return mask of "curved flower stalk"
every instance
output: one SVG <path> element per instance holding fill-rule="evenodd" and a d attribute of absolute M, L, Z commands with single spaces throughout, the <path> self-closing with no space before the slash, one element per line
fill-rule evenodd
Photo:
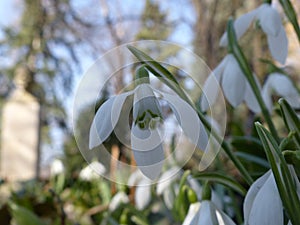
<path fill-rule="evenodd" d="M 262 94 L 264 100 L 269 111 L 271 112 L 273 107 L 272 98 L 272 94 L 274 93 L 279 96 L 285 98 L 288 102 L 293 108 L 300 108 L 300 95 L 298 91 L 295 87 L 291 80 L 286 76 L 282 74 L 278 73 L 273 73 L 268 76 L 268 77 L 263 87 Z"/>
<path fill-rule="evenodd" d="M 202 111 L 206 111 L 209 107 L 209 106 L 214 104 L 218 96 L 218 86 L 221 85 L 223 91 L 226 98 L 230 104 L 234 107 L 236 107 L 244 101 L 251 110 L 257 113 L 260 112 L 260 107 L 250 86 L 238 63 L 235 58 L 232 54 L 228 54 L 221 62 L 213 71 L 209 76 L 205 82 L 203 89 L 203 94 L 200 101 Z M 259 87 L 260 85 L 257 78 L 255 78 Z"/>
<path fill-rule="evenodd" d="M 261 27 L 264 32 L 267 36 L 268 45 L 272 56 L 274 59 L 283 64 L 285 63 L 287 57 L 288 51 L 288 41 L 286 33 L 284 28 L 282 24 L 280 16 L 276 9 L 270 4 L 265 3 L 257 8 L 241 16 L 235 20 L 234 25 L 236 35 L 238 39 L 246 32 L 250 25 L 254 20 L 258 20 Z M 221 38 L 220 43 L 221 46 L 227 46 L 228 44 L 227 33 L 225 32 Z"/>
<path fill-rule="evenodd" d="M 171 109 L 175 115 L 177 120 L 186 136 L 201 150 L 205 150 L 208 142 L 208 136 L 204 127 L 193 108 L 178 96 L 166 93 L 153 89 L 149 83 L 141 83 L 132 91 L 126 92 L 108 99 L 98 110 L 92 123 L 90 130 L 89 148 L 91 149 L 103 143 L 109 136 L 115 127 L 121 113 L 122 108 L 125 102 L 129 97 L 133 96 L 133 121 L 131 129 L 131 145 L 135 160 L 137 165 L 144 175 L 153 180 L 160 174 L 164 159 L 163 142 L 158 129 L 162 119 L 161 111 L 158 99 L 155 95 L 155 92 L 168 102 Z"/>
<path fill-rule="evenodd" d="M 267 224 L 278 225 L 282 225 L 284 221 L 283 205 L 276 184 L 274 176 L 271 170 L 270 170 L 254 182 L 250 188 L 245 198 L 243 209 L 244 213 L 245 225 Z M 295 173 L 292 173 L 297 188 L 298 196 L 300 196 L 300 184 L 297 177 Z M 293 172 L 293 170 L 290 171 Z"/>
<path fill-rule="evenodd" d="M 183 225 L 203 225 L 201 224 L 209 225 L 213 225 L 217 224 L 222 225 L 235 225 L 235 224 L 228 215 L 227 215 L 222 211 L 218 209 L 216 205 L 212 202 L 208 200 L 204 200 L 204 201 L 191 204 L 187 215 L 183 223 Z"/>
<path fill-rule="evenodd" d="M 103 164 L 100 163 L 96 161 L 95 161 L 88 165 L 80 171 L 79 176 L 80 179 L 85 181 L 89 181 L 100 178 L 99 177 L 99 175 L 104 175 L 106 171 L 106 169 Z"/>

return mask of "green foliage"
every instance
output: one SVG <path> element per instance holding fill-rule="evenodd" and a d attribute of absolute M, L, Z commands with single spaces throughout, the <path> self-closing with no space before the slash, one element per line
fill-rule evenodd
<path fill-rule="evenodd" d="M 20 225 L 45 225 L 33 212 L 27 209 L 12 202 L 9 203 L 9 204 L 11 212 L 12 212 L 12 217 L 17 224 Z"/>

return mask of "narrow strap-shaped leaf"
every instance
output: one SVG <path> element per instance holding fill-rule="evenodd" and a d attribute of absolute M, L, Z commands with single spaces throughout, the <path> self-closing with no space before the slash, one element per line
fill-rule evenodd
<path fill-rule="evenodd" d="M 283 8 L 285 13 L 289 20 L 291 22 L 296 33 L 299 41 L 300 43 L 300 30 L 298 22 L 297 15 L 293 6 L 290 1 L 291 0 L 279 0 L 279 1 Z"/>
<path fill-rule="evenodd" d="M 223 174 L 216 172 L 204 172 L 206 173 L 201 173 L 194 176 L 195 179 L 202 179 L 210 181 L 217 182 L 226 186 L 238 192 L 242 195 L 245 196 L 246 194 L 246 189 L 239 183 L 232 178 Z"/>
<path fill-rule="evenodd" d="M 276 142 L 270 133 L 258 122 L 256 122 L 255 125 L 260 138 L 262 142 L 275 179 L 278 190 L 284 206 L 293 224 L 299 224 L 300 218 L 300 214 L 298 213 L 300 210 L 300 202 L 298 198 L 294 181 L 291 175 L 286 162 L 280 149 Z"/>
<path fill-rule="evenodd" d="M 178 84 L 177 80 L 174 77 L 170 72 L 159 63 L 157 62 L 152 58 L 148 55 L 136 48 L 130 45 L 127 45 L 128 48 L 140 61 L 148 66 L 147 68 L 155 75 L 165 78 L 169 80 L 170 80 L 176 84 Z"/>
<path fill-rule="evenodd" d="M 256 156 L 255 155 L 243 152 L 237 152 L 234 154 L 240 158 L 244 158 L 243 159 L 248 161 L 251 162 L 256 163 L 258 165 L 262 166 L 266 168 L 269 168 L 269 166 L 268 162 L 264 159 L 260 157 Z"/>

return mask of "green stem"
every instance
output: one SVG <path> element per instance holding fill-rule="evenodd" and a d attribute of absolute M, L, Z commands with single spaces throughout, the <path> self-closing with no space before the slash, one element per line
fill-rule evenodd
<path fill-rule="evenodd" d="M 229 44 L 229 48 L 232 53 L 236 59 L 251 87 L 260 106 L 263 115 L 265 119 L 272 134 L 277 142 L 278 144 L 280 140 L 274 125 L 272 121 L 271 116 L 266 106 L 262 97 L 261 92 L 252 73 L 251 69 L 239 45 L 238 46 L 236 35 L 234 30 L 233 21 L 231 18 L 228 22 L 227 29 L 228 38 Z"/>

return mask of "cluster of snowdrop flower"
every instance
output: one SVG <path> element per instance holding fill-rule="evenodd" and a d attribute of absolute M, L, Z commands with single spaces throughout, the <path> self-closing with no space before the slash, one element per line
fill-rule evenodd
<path fill-rule="evenodd" d="M 220 85 L 226 98 L 231 106 L 236 107 L 244 101 L 250 110 L 256 113 L 261 113 L 261 108 L 247 80 L 234 55 L 229 53 L 213 71 L 206 81 L 203 87 L 203 95 L 200 101 L 201 109 L 206 112 L 210 105 L 214 104 L 218 95 L 216 86 Z M 244 203 L 243 209 L 244 213 L 244 225 L 266 224 L 279 225 L 284 224 L 284 213 L 282 201 L 280 197 L 272 171 L 270 170 L 254 182 L 247 193 Z M 288 49 L 288 40 L 278 12 L 271 4 L 265 3 L 259 7 L 241 16 L 234 21 L 234 27 L 237 38 L 241 38 L 253 21 L 257 20 L 264 33 L 266 33 L 270 52 L 273 58 L 282 64 L 286 61 Z M 288 76 L 278 72 L 272 72 L 267 77 L 262 87 L 255 74 L 253 75 L 264 102 L 269 112 L 273 110 L 272 94 L 285 98 L 290 105 L 295 108 L 300 108 L 300 97 L 299 92 Z M 183 225 L 214 224 L 235 224 L 230 218 L 209 201 L 205 200 L 200 203 L 195 203 L 191 205 L 188 213 Z M 291 169 L 298 194 L 300 198 L 300 184 L 295 172 Z M 220 46 L 227 46 L 228 42 L 227 33 L 225 32 L 220 41 Z M 290 220 L 287 225 L 292 225 Z"/>
<path fill-rule="evenodd" d="M 136 185 L 135 202 L 137 209 L 142 210 L 146 208 L 151 201 L 151 184 L 154 179 L 158 179 L 156 194 L 162 196 L 168 208 L 172 209 L 178 188 L 175 181 L 180 178 L 181 173 L 176 166 L 161 174 L 164 163 L 164 152 L 161 137 L 159 133 L 159 127 L 163 120 L 158 95 L 168 102 L 184 132 L 199 149 L 205 150 L 208 142 L 208 136 L 202 123 L 191 106 L 179 97 L 153 89 L 149 81 L 136 84 L 135 89 L 110 98 L 99 108 L 92 123 L 90 131 L 90 149 L 102 144 L 109 136 L 114 129 L 120 116 L 122 108 L 127 100 L 133 97 L 133 120 L 131 128 L 131 145 L 134 157 L 139 170 L 133 173 L 128 182 L 129 186 Z M 203 88 L 203 95 L 200 101 L 201 111 L 207 111 L 210 105 L 214 104 L 218 95 L 216 86 L 220 85 L 229 104 L 236 107 L 244 101 L 252 112 L 261 113 L 261 108 L 250 85 L 237 60 L 233 54 L 229 53 L 213 71 L 206 81 Z M 243 209 L 244 213 L 245 225 L 265 224 L 282 225 L 284 216 L 282 203 L 272 171 L 269 171 L 253 183 L 246 196 Z M 266 3 L 236 19 L 234 23 L 234 28 L 238 39 L 242 37 L 253 21 L 258 21 L 261 28 L 266 34 L 270 51 L 273 58 L 282 64 L 286 62 L 288 42 L 285 31 L 278 13 L 271 4 Z M 272 94 L 285 98 L 294 108 L 300 108 L 300 96 L 298 90 L 287 76 L 281 73 L 275 72 L 268 75 L 266 80 L 262 86 L 254 73 L 253 76 L 267 109 L 271 112 L 273 107 Z M 191 204 L 183 225 L 215 224 L 230 225 L 235 224 L 229 216 L 224 213 L 212 193 L 212 200 L 198 197 L 198 202 Z M 119 192 L 113 199 L 109 210 L 114 210 L 119 203 L 129 203 L 128 196 L 123 192 Z M 201 193 L 201 185 L 190 177 L 189 184 L 197 194 Z M 221 38 L 220 45 L 224 46 L 228 45 L 226 32 Z M 300 194 L 300 185 L 295 173 L 294 178 L 297 189 Z M 196 132 L 190 129 L 191 123 L 193 128 L 198 129 Z"/>
<path fill-rule="evenodd" d="M 209 106 L 214 104 L 218 95 L 217 90 L 218 90 L 217 86 L 220 85 L 228 102 L 234 107 L 236 107 L 244 101 L 251 111 L 256 113 L 260 113 L 261 109 L 255 96 L 253 91 L 250 86 L 237 61 L 233 54 L 229 53 L 212 72 L 206 81 L 203 87 L 203 95 L 200 102 L 202 111 L 206 111 L 209 107 Z M 271 4 L 265 3 L 259 7 L 241 16 L 234 21 L 234 27 L 236 35 L 238 39 L 245 33 L 253 21 L 258 20 L 262 29 L 267 35 L 270 52 L 274 59 L 283 64 L 285 63 L 287 57 L 288 47 L 288 42 L 285 31 L 281 21 L 279 13 L 276 10 Z M 278 72 L 269 74 L 263 87 L 262 88 L 255 74 L 253 75 L 267 107 L 270 112 L 273 106 L 271 96 L 275 94 L 286 99 L 293 107 L 300 108 L 300 95 L 296 88 L 288 77 Z M 227 32 L 225 32 L 222 37 L 220 43 L 221 46 L 228 46 L 228 41 Z"/>

